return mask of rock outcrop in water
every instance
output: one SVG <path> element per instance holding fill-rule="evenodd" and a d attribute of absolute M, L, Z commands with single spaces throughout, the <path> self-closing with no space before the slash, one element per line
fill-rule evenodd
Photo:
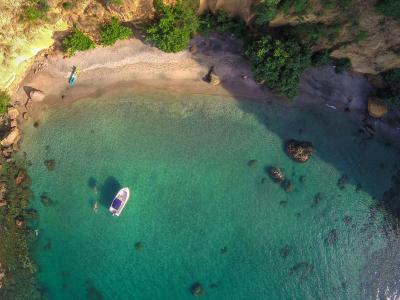
<path fill-rule="evenodd" d="M 204 289 L 202 284 L 198 282 L 194 282 L 196 283 L 193 283 L 190 289 L 192 295 L 196 297 L 202 296 L 204 293 Z"/>
<path fill-rule="evenodd" d="M 283 172 L 280 168 L 274 167 L 269 167 L 268 169 L 267 167 L 267 172 L 274 182 L 278 183 L 282 183 L 285 179 L 284 173 Z"/>
<path fill-rule="evenodd" d="M 303 163 L 309 160 L 314 150 L 313 147 L 312 143 L 305 141 L 289 140 L 286 145 L 286 152 L 290 158 L 297 162 Z"/>
<path fill-rule="evenodd" d="M 381 100 L 378 98 L 370 97 L 368 100 L 368 112 L 371 117 L 376 118 L 380 118 L 384 116 L 388 111 L 387 105 Z"/>

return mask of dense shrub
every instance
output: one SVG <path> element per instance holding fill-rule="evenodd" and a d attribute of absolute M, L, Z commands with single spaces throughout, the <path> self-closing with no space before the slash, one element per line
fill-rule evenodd
<path fill-rule="evenodd" d="M 282 0 L 258 0 L 253 7 L 253 9 L 255 13 L 255 22 L 257 25 L 261 25 L 266 24 L 276 17 L 276 15 L 278 10 L 278 6 L 281 1 Z"/>
<path fill-rule="evenodd" d="M 233 35 L 237 37 L 244 37 L 246 33 L 247 28 L 245 22 L 240 19 L 230 18 L 225 11 L 218 10 L 215 14 L 209 12 L 206 14 L 201 16 L 199 22 L 199 29 L 200 33 L 207 35 L 212 32 L 217 32 L 222 34 L 226 34 L 228 33 Z"/>
<path fill-rule="evenodd" d="M 63 2 L 62 5 L 65 10 L 71 9 L 73 5 L 71 2 Z"/>
<path fill-rule="evenodd" d="M 22 10 L 21 18 L 23 21 L 32 22 L 37 21 L 37 20 L 46 18 L 49 7 L 47 0 L 28 0 L 27 5 L 23 7 L 23 12 Z"/>
<path fill-rule="evenodd" d="M 10 98 L 6 91 L 1 91 L 0 89 L 0 114 L 6 113 L 8 104 L 10 102 Z"/>
<path fill-rule="evenodd" d="M 122 0 L 103 0 L 104 5 L 108 6 L 109 5 L 122 5 Z"/>
<path fill-rule="evenodd" d="M 246 54 L 249 58 L 252 65 L 253 74 L 258 81 L 264 80 L 268 86 L 272 88 L 278 93 L 286 96 L 293 99 L 297 93 L 297 89 L 300 77 L 303 72 L 312 65 L 311 58 L 311 52 L 309 48 L 305 47 L 293 40 L 285 40 L 285 41 L 274 39 L 269 36 L 266 36 L 250 44 L 246 50 Z"/>
<path fill-rule="evenodd" d="M 77 29 L 78 28 L 73 28 L 72 32 L 66 37 L 64 39 L 62 43 L 63 43 L 64 51 L 68 53 L 69 55 L 73 55 L 76 51 L 83 51 L 95 48 L 95 45 L 93 41 L 86 35 L 82 32 Z"/>
<path fill-rule="evenodd" d="M 178 0 L 175 5 L 168 6 L 163 4 L 162 0 L 155 0 L 154 4 L 156 11 L 155 23 L 148 28 L 147 33 L 147 39 L 151 42 L 155 44 L 155 46 L 166 52 L 177 52 L 185 49 L 188 45 L 191 37 L 197 30 L 199 26 L 198 18 L 192 8 L 184 4 L 182 1 Z"/>
<path fill-rule="evenodd" d="M 400 19 L 400 1 L 398 0 L 383 0 L 378 3 L 377 7 L 380 12 L 386 16 L 397 19 Z"/>
<path fill-rule="evenodd" d="M 104 45 L 113 45 L 117 40 L 121 40 L 129 38 L 132 34 L 132 30 L 128 27 L 121 25 L 121 23 L 116 18 L 112 18 L 111 23 L 102 26 L 100 33 L 101 37 L 101 43 Z"/>
<path fill-rule="evenodd" d="M 385 82 L 385 88 L 381 91 L 379 96 L 387 103 L 389 107 L 393 108 L 397 108 L 400 107 L 400 69 L 393 69 L 382 74 L 382 76 Z"/>

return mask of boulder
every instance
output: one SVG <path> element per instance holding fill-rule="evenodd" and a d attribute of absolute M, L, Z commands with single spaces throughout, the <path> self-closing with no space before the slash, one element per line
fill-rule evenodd
<path fill-rule="evenodd" d="M 15 179 L 15 184 L 18 186 L 24 182 L 26 178 L 26 172 L 24 170 L 20 169 L 18 172 L 18 173 Z"/>
<path fill-rule="evenodd" d="M 12 120 L 13 120 L 17 119 L 19 115 L 19 111 L 15 108 L 11 107 L 13 108 L 8 109 L 8 113 L 7 111 L 8 117 Z"/>
<path fill-rule="evenodd" d="M 290 158 L 292 158 L 294 161 L 303 163 L 309 160 L 314 150 L 313 147 L 312 143 L 304 141 L 291 140 L 290 139 L 286 145 L 286 152 Z"/>
<path fill-rule="evenodd" d="M 44 163 L 48 170 L 49 171 L 53 171 L 55 168 L 56 163 L 54 159 L 48 159 L 50 160 L 45 160 Z"/>
<path fill-rule="evenodd" d="M 12 119 L 14 120 L 11 120 L 10 127 L 11 125 L 11 128 L 17 127 L 18 125 L 18 123 L 16 119 Z"/>
<path fill-rule="evenodd" d="M 382 100 L 378 98 L 377 98 L 372 97 L 368 98 L 368 113 L 371 117 L 376 118 L 380 118 L 385 115 L 388 111 L 388 107 L 387 106 Z"/>
<path fill-rule="evenodd" d="M 220 78 L 215 73 L 211 73 L 210 76 L 210 83 L 215 86 L 220 84 L 221 82 Z"/>
<path fill-rule="evenodd" d="M 0 144 L 4 147 L 8 147 L 16 143 L 20 140 L 21 136 L 20 131 L 17 127 L 14 127 L 11 131 L 7 136 L 7 137 L 2 140 L 1 140 Z"/>
<path fill-rule="evenodd" d="M 275 167 L 271 167 L 267 169 L 270 176 L 273 180 L 274 182 L 278 183 L 282 183 L 285 179 L 285 177 L 283 171 L 279 168 Z"/>
<path fill-rule="evenodd" d="M 29 94 L 29 98 L 34 102 L 39 102 L 43 101 L 44 97 L 45 99 L 45 95 L 42 91 L 36 90 L 32 90 Z"/>

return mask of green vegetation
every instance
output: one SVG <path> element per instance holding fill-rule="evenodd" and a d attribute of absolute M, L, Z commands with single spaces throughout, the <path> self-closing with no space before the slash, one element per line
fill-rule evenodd
<path fill-rule="evenodd" d="M 264 81 L 279 94 L 284 95 L 290 98 L 294 98 L 297 93 L 297 88 L 301 74 L 308 68 L 312 66 L 311 55 L 311 51 L 294 40 L 278 40 L 267 36 L 253 42 L 246 48 L 246 54 L 249 58 L 252 65 L 253 73 L 257 81 Z"/>
<path fill-rule="evenodd" d="M 23 7 L 23 12 L 22 10 L 21 18 L 23 21 L 30 22 L 34 22 L 40 20 L 45 19 L 50 8 L 48 3 L 47 0 L 29 0 L 27 5 Z"/>
<path fill-rule="evenodd" d="M 382 74 L 385 84 L 385 88 L 379 92 L 379 95 L 385 102 L 390 108 L 396 108 L 400 107 L 400 69 L 394 69 L 389 71 Z"/>
<path fill-rule="evenodd" d="M 194 10 L 179 0 L 175 5 L 169 6 L 163 4 L 162 0 L 155 0 L 154 4 L 156 11 L 156 22 L 147 29 L 147 39 L 151 42 L 155 44 L 155 46 L 166 52 L 176 52 L 184 50 L 188 45 L 191 37 L 197 30 L 199 26 L 199 22 Z"/>
<path fill-rule="evenodd" d="M 86 35 L 75 27 L 70 34 L 66 37 L 64 39 L 62 42 L 63 43 L 64 51 L 68 53 L 69 55 L 73 55 L 76 51 L 83 51 L 95 48 L 95 45 L 93 41 Z"/>
<path fill-rule="evenodd" d="M 63 2 L 62 5 L 65 10 L 68 10 L 72 8 L 73 6 L 74 5 L 70 2 Z"/>
<path fill-rule="evenodd" d="M 221 34 L 231 34 L 237 37 L 244 37 L 246 33 L 247 29 L 245 22 L 240 19 L 230 18 L 226 12 L 219 10 L 214 14 L 209 12 L 206 14 L 200 17 L 199 24 L 199 32 L 202 34 L 207 35 L 213 32 L 217 32 Z"/>
<path fill-rule="evenodd" d="M 400 1 L 398 0 L 383 0 L 378 3 L 377 8 L 381 13 L 388 17 L 389 17 L 400 20 Z"/>
<path fill-rule="evenodd" d="M 102 27 L 100 32 L 101 38 L 101 44 L 106 45 L 113 45 L 117 40 L 121 40 L 129 38 L 132 34 L 132 30 L 128 27 L 121 25 L 121 24 L 118 19 L 114 18 L 113 18 L 110 23 L 103 26 Z"/>
<path fill-rule="evenodd" d="M 255 22 L 257 25 L 261 25 L 266 24 L 276 17 L 276 15 L 278 10 L 278 6 L 281 1 L 282 0 L 260 0 L 254 4 L 253 10 L 255 13 Z"/>
<path fill-rule="evenodd" d="M 122 5 L 122 0 L 103 0 L 104 5 L 108 6 L 109 5 L 114 5 L 118 6 Z"/>
<path fill-rule="evenodd" d="M 7 92 L 3 91 L 0 90 L 0 114 L 4 114 L 7 110 L 8 103 L 10 102 L 10 97 Z"/>
<path fill-rule="evenodd" d="M 297 26 L 293 27 L 289 27 L 287 31 L 290 35 L 294 35 L 296 38 L 296 40 L 301 40 L 305 44 L 312 46 L 321 42 L 321 41 L 325 41 L 334 42 L 337 37 L 338 37 L 340 33 L 342 28 L 340 24 L 327 25 L 319 23 L 315 24 L 301 24 Z"/>

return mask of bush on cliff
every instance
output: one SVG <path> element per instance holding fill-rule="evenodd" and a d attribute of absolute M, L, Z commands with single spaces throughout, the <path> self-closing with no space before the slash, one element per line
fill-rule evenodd
<path fill-rule="evenodd" d="M 64 51 L 68 53 L 69 55 L 73 55 L 76 51 L 83 51 L 95 48 L 95 45 L 93 41 L 86 35 L 82 32 L 76 28 L 73 28 L 72 32 L 66 37 L 64 39 L 62 42 L 64 49 Z"/>
<path fill-rule="evenodd" d="M 380 92 L 380 96 L 385 102 L 388 106 L 392 108 L 396 108 L 400 107 L 400 69 L 393 69 L 382 74 L 386 87 Z"/>
<path fill-rule="evenodd" d="M 29 0 L 28 2 L 27 0 L 27 5 L 23 7 L 23 12 L 22 10 L 21 18 L 23 21 L 32 22 L 37 21 L 37 20 L 46 18 L 49 7 L 47 0 Z"/>
<path fill-rule="evenodd" d="M 209 12 L 201 16 L 199 20 L 199 32 L 205 35 L 207 35 L 213 32 L 217 32 L 221 34 L 230 34 L 237 37 L 245 37 L 247 29 L 245 22 L 240 19 L 230 18 L 228 14 L 225 11 L 219 10 L 214 14 Z"/>
<path fill-rule="evenodd" d="M 184 50 L 188 45 L 191 37 L 197 30 L 199 26 L 198 18 L 191 7 L 178 0 L 175 5 L 164 5 L 162 0 L 155 0 L 154 5 L 156 12 L 155 23 L 147 29 L 147 39 L 157 47 L 166 52 L 178 52 Z"/>
<path fill-rule="evenodd" d="M 382 0 L 384 1 L 380 1 L 377 6 L 378 10 L 383 14 L 388 17 L 394 18 L 399 20 L 400 18 L 400 1 L 398 0 Z"/>
<path fill-rule="evenodd" d="M 101 27 L 100 36 L 101 34 L 101 44 L 106 45 L 113 45 L 117 40 L 121 40 L 129 38 L 132 34 L 132 30 L 128 27 L 123 25 L 115 18 L 113 18 L 110 23 L 105 25 Z"/>
<path fill-rule="evenodd" d="M 279 94 L 287 96 L 289 98 L 294 98 L 297 93 L 297 88 L 301 74 L 308 68 L 312 66 L 311 57 L 312 53 L 308 48 L 291 39 L 282 41 L 284 40 L 273 39 L 270 35 L 250 43 L 246 50 L 246 54 L 250 60 L 255 78 L 259 81 L 265 81 L 267 85 L 275 90 Z"/>
<path fill-rule="evenodd" d="M 6 113 L 8 104 L 10 102 L 10 98 L 7 92 L 3 91 L 0 90 L 0 114 Z"/>

